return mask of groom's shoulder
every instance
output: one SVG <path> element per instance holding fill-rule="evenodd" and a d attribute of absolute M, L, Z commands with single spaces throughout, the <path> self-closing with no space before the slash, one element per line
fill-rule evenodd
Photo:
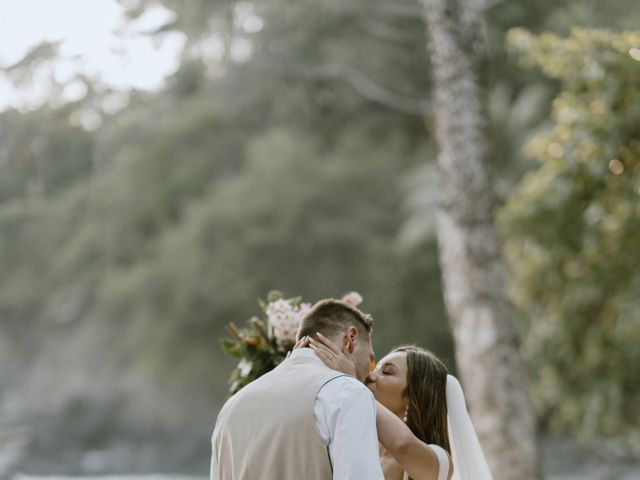
<path fill-rule="evenodd" d="M 357 397 L 364 397 L 368 398 L 373 396 L 371 391 L 360 381 L 348 375 L 337 375 L 326 382 L 322 387 L 320 391 L 321 393 L 337 397 L 340 397 L 346 400 Z"/>

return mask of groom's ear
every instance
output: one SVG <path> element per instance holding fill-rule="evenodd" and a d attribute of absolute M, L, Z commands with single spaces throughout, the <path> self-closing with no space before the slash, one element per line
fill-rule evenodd
<path fill-rule="evenodd" d="M 359 333 L 356 327 L 352 326 L 349 326 L 346 331 L 345 340 L 345 346 L 351 355 L 354 351 L 359 338 Z"/>

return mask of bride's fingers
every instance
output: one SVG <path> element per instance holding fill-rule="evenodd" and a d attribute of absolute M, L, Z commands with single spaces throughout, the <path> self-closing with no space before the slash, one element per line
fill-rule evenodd
<path fill-rule="evenodd" d="M 333 357 L 333 351 L 329 349 L 323 344 L 320 343 L 313 339 L 310 339 L 310 344 L 309 344 L 312 349 L 317 352 L 320 352 L 324 355 L 329 358 Z"/>
<path fill-rule="evenodd" d="M 311 346 L 311 347 L 319 358 L 328 366 L 332 366 L 331 358 L 330 357 L 326 352 L 319 348 L 312 345 Z"/>
<path fill-rule="evenodd" d="M 310 343 L 310 347 L 314 349 L 317 353 L 319 351 L 329 359 L 333 360 L 339 356 L 334 351 L 330 349 L 325 345 L 313 339 L 311 339 Z"/>
<path fill-rule="evenodd" d="M 302 337 L 294 346 L 292 350 L 294 350 L 308 346 L 309 342 L 309 337 L 305 336 L 306 337 Z"/>
<path fill-rule="evenodd" d="M 340 354 L 341 352 L 336 345 L 332 342 L 326 337 L 320 333 L 318 332 L 317 334 L 319 341 L 329 349 L 335 353 Z"/>
<path fill-rule="evenodd" d="M 328 361 L 332 361 L 336 358 L 334 352 L 318 342 L 312 339 L 311 338 L 310 347 L 317 353 L 319 353 L 322 357 L 327 359 Z"/>

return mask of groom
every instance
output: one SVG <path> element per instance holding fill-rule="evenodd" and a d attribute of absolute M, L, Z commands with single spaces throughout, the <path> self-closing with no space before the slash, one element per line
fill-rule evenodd
<path fill-rule="evenodd" d="M 370 338 L 373 319 L 358 309 L 338 300 L 329 299 L 318 302 L 302 320 L 297 337 L 314 336 L 318 332 L 332 340 L 354 361 L 358 380 L 326 367 L 310 348 L 298 348 L 276 368 L 248 385 L 229 399 L 220 411 L 212 437 L 211 480 L 383 480 L 378 453 L 375 410 L 375 401 L 371 393 L 362 383 L 368 374 L 370 365 L 374 358 Z"/>

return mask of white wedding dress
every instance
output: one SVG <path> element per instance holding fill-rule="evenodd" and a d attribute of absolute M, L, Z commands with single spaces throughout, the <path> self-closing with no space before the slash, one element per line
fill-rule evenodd
<path fill-rule="evenodd" d="M 449 473 L 449 457 L 446 451 L 441 447 L 437 445 L 433 444 L 429 444 L 429 447 L 435 452 L 438 459 L 439 468 L 438 471 L 437 480 L 447 480 Z M 404 475 L 403 480 L 410 480 L 408 475 L 405 471 Z"/>
<path fill-rule="evenodd" d="M 446 397 L 448 416 L 448 422 L 449 442 L 451 446 L 451 458 L 454 469 L 452 480 L 494 480 L 481 447 L 474 427 L 468 413 L 464 396 L 461 386 L 457 379 L 451 375 L 447 375 Z M 449 474 L 450 464 L 448 455 L 442 447 L 435 445 L 429 445 L 436 453 L 439 463 L 438 480 L 446 480 Z M 408 476 L 405 472 L 403 480 L 408 480 Z"/>

